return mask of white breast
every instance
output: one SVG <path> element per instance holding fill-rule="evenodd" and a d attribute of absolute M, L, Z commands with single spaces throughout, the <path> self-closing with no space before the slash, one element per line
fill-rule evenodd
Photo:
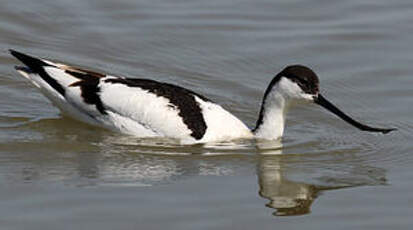
<path fill-rule="evenodd" d="M 205 134 L 199 142 L 210 142 L 223 141 L 241 138 L 253 138 L 253 135 L 249 128 L 241 121 L 233 115 L 224 109 L 219 105 L 211 102 L 205 101 L 197 97 L 195 97 L 201 108 L 205 121 L 207 125 L 207 129 Z"/>

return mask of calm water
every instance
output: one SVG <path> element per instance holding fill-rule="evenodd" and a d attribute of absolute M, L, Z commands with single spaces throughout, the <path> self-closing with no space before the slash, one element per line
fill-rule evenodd
<path fill-rule="evenodd" d="M 413 223 L 413 172 L 413 123 L 411 117 L 413 110 L 413 4 L 406 1 L 291 1 L 246 1 L 224 0 L 200 1 L 79 1 L 6 1 L 0 2 L 0 222 L 3 229 L 89 229 L 283 229 L 409 229 Z M 353 116 L 376 126 L 398 127 L 399 131 L 386 135 L 359 132 L 317 106 L 298 107 L 290 111 L 282 150 L 258 151 L 254 143 L 241 142 L 234 146 L 224 143 L 219 146 L 178 146 L 159 140 L 143 140 L 91 127 L 61 116 L 56 108 L 32 86 L 15 72 L 13 67 L 17 62 L 7 52 L 9 48 L 117 75 L 143 76 L 188 87 L 220 103 L 251 126 L 255 123 L 263 91 L 273 76 L 288 64 L 300 63 L 312 67 L 319 75 L 323 94 Z"/>

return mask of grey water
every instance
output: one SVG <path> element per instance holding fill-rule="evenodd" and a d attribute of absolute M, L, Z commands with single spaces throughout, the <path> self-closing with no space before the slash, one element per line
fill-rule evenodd
<path fill-rule="evenodd" d="M 6 0 L 0 2 L 0 229 L 303 229 L 411 229 L 413 213 L 413 120 L 413 1 L 272 1 L 268 0 L 154 1 L 83 1 L 39 1 Z M 320 76 L 322 94 L 352 116 L 374 126 L 398 128 L 396 132 L 385 135 L 360 132 L 316 105 L 298 106 L 289 111 L 282 149 L 276 148 L 265 152 L 258 150 L 254 143 L 240 142 L 235 147 L 226 143 L 215 146 L 179 146 L 156 140 L 139 139 L 89 126 L 65 117 L 33 86 L 15 72 L 13 67 L 19 63 L 6 51 L 10 48 L 45 58 L 116 75 L 149 78 L 187 87 L 217 102 L 253 127 L 265 88 L 275 74 L 290 64 L 302 64 L 310 67 Z"/>

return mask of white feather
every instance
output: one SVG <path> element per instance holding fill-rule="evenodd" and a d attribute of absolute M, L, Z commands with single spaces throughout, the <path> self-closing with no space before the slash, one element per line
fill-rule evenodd
<path fill-rule="evenodd" d="M 196 101 L 198 102 L 202 110 L 203 116 L 207 125 L 207 129 L 205 134 L 199 142 L 212 142 L 229 140 L 243 138 L 252 138 L 253 135 L 249 128 L 241 121 L 233 115 L 224 109 L 219 105 L 211 102 L 205 101 L 195 96 Z"/>
<path fill-rule="evenodd" d="M 97 121 L 93 119 L 86 113 L 81 111 L 83 106 L 84 108 L 86 103 L 71 103 L 70 99 L 80 98 L 80 91 L 78 87 L 66 87 L 69 85 L 62 85 L 66 83 L 71 84 L 66 79 L 71 79 L 73 83 L 76 78 L 74 78 L 70 75 L 65 73 L 61 70 L 53 67 L 48 67 L 47 70 L 48 74 L 52 76 L 57 81 L 65 88 L 67 96 L 65 98 L 38 75 L 33 73 L 29 74 L 23 71 L 17 71 L 26 78 L 30 80 L 35 86 L 39 88 L 42 93 L 57 107 L 61 110 L 62 113 L 71 117 L 78 120 L 94 125 L 100 125 Z"/>
<path fill-rule="evenodd" d="M 105 108 L 110 112 L 108 118 L 102 117 L 102 122 L 107 124 L 112 123 L 119 131 L 129 133 L 138 136 L 148 136 L 146 132 L 142 133 L 142 127 L 150 130 L 149 134 L 156 134 L 156 136 L 169 137 L 185 140 L 194 141 L 194 138 L 190 136 L 191 132 L 184 123 L 182 119 L 178 114 L 179 112 L 176 108 L 172 106 L 167 98 L 158 96 L 138 87 L 132 87 L 122 84 L 106 83 L 105 80 L 115 77 L 108 77 L 101 80 L 99 86 L 101 91 L 100 96 L 102 102 Z M 134 124 L 129 123 L 128 126 L 122 125 L 126 118 L 130 119 Z"/>
<path fill-rule="evenodd" d="M 265 109 L 263 116 L 263 122 L 261 126 L 255 131 L 255 138 L 275 140 L 281 138 L 283 134 L 284 130 L 285 117 L 291 102 L 295 101 L 299 98 L 306 100 L 308 96 L 303 93 L 301 88 L 295 83 L 288 79 L 283 77 L 271 90 L 266 99 L 263 105 Z"/>

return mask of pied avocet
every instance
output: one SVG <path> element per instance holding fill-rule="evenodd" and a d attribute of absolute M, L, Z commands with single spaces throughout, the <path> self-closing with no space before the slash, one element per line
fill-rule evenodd
<path fill-rule="evenodd" d="M 36 86 L 64 113 L 78 120 L 110 129 L 140 137 L 165 137 L 178 139 L 184 143 L 201 143 L 221 141 L 243 138 L 278 139 L 283 135 L 286 113 L 291 102 L 298 101 L 312 102 L 320 105 L 352 125 L 364 131 L 387 133 L 395 129 L 374 128 L 360 123 L 348 116 L 327 100 L 319 92 L 319 81 L 317 76 L 310 68 L 300 65 L 288 66 L 274 77 L 265 91 L 255 128 L 251 130 L 240 120 L 219 105 L 203 96 L 192 91 L 172 84 L 159 82 L 153 80 L 118 77 L 78 68 L 30 56 L 10 49 L 11 54 L 23 63 L 26 67 L 16 66 L 17 71 L 32 82 Z"/>

